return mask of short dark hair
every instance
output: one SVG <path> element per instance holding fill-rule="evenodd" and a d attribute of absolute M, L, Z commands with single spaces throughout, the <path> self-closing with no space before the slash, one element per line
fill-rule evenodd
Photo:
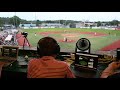
<path fill-rule="evenodd" d="M 41 38 L 38 42 L 37 47 L 37 51 L 40 56 L 40 57 L 45 56 L 57 55 L 60 51 L 60 47 L 56 40 L 54 38 L 50 37 L 43 37 L 45 38 Z"/>

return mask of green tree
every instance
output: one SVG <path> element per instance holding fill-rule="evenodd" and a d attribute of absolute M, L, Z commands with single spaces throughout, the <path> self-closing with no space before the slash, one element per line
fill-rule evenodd
<path fill-rule="evenodd" d="M 3 25 L 3 22 L 1 18 L 0 19 L 0 27 L 4 26 Z"/>
<path fill-rule="evenodd" d="M 105 26 L 106 25 L 110 25 L 110 22 L 106 22 Z"/>
<path fill-rule="evenodd" d="M 60 20 L 60 24 L 65 24 L 65 20 Z"/>
<path fill-rule="evenodd" d="M 97 27 L 101 26 L 102 24 L 99 20 L 97 23 Z"/>
<path fill-rule="evenodd" d="M 38 19 L 36 22 L 36 26 L 39 26 L 40 22 Z"/>
<path fill-rule="evenodd" d="M 119 22 L 118 20 L 113 20 L 109 23 L 112 25 L 114 25 L 118 26 Z"/>
<path fill-rule="evenodd" d="M 27 24 L 29 22 L 27 20 L 21 19 L 20 23 L 23 24 Z"/>
<path fill-rule="evenodd" d="M 21 21 L 21 20 L 18 16 L 14 16 L 10 18 L 10 24 L 14 25 L 16 28 L 18 27 Z"/>

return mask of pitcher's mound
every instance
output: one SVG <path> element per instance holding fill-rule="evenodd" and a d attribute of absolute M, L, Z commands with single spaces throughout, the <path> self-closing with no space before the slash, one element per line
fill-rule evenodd
<path fill-rule="evenodd" d="M 74 40 L 69 39 L 71 40 L 68 39 L 67 41 L 65 41 L 62 39 L 58 40 L 60 42 L 71 43 L 76 41 Z"/>

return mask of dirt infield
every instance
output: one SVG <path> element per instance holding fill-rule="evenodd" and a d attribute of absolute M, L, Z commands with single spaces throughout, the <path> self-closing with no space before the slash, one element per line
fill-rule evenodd
<path fill-rule="evenodd" d="M 100 33 L 96 32 L 98 33 L 94 32 L 82 32 L 74 33 L 64 32 L 64 33 L 61 31 L 52 31 L 50 32 L 51 31 L 45 32 L 36 33 L 44 36 L 47 36 L 51 34 L 61 34 L 61 36 L 68 38 L 70 39 L 66 41 L 68 42 L 75 42 L 74 38 L 79 37 L 80 34 L 86 34 L 91 35 L 87 37 L 89 38 L 93 38 L 98 37 L 107 36 L 107 34 Z M 57 41 L 61 42 L 65 42 L 65 41 L 60 39 L 60 40 Z M 72 38 L 72 39 L 71 40 L 71 38 Z"/>
<path fill-rule="evenodd" d="M 101 51 L 104 51 L 115 50 L 118 48 L 120 48 L 120 40 L 118 40 L 109 45 L 101 49 Z"/>
<path fill-rule="evenodd" d="M 69 39 L 71 40 L 68 39 L 67 41 L 65 41 L 62 39 L 58 40 L 60 42 L 71 43 L 76 41 L 74 40 Z"/>
<path fill-rule="evenodd" d="M 36 33 L 44 36 L 48 36 L 50 34 L 58 34 L 63 32 L 57 31 L 50 31 L 52 32 L 49 31 L 47 32 L 42 32 Z"/>
<path fill-rule="evenodd" d="M 75 33 L 68 33 L 64 34 L 61 34 L 61 36 L 66 37 L 70 37 L 74 38 L 75 37 L 79 37 L 79 34 Z"/>
<path fill-rule="evenodd" d="M 79 32 L 82 34 L 88 34 L 98 36 L 103 36 L 108 34 L 106 34 L 96 32 Z"/>
<path fill-rule="evenodd" d="M 106 36 L 107 34 L 100 33 L 96 32 L 98 33 L 94 32 L 82 32 L 71 34 L 66 32 L 65 35 L 69 36 L 68 37 L 73 35 L 74 36 L 78 35 L 77 36 L 80 34 L 88 34 L 92 36 Z M 59 31 L 52 31 L 50 32 L 51 31 L 45 32 L 36 33 L 44 36 L 46 36 L 50 34 L 60 34 L 64 35 L 63 32 Z"/>
<path fill-rule="evenodd" d="M 90 35 L 89 38 L 99 37 L 106 36 L 108 35 L 106 34 L 95 32 L 80 32 L 80 34 L 86 34 Z"/>

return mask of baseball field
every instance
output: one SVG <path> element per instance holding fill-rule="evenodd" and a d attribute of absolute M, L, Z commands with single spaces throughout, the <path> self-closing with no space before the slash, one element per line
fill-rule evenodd
<path fill-rule="evenodd" d="M 115 50 L 116 48 L 120 48 L 120 32 L 119 30 L 115 30 L 99 29 L 89 29 L 73 28 L 50 28 L 42 29 L 44 28 L 40 28 L 38 29 L 22 29 L 21 32 L 26 32 L 28 33 L 27 38 L 29 42 L 31 47 L 36 47 L 37 45 L 38 40 L 43 37 L 48 36 L 55 38 L 58 42 L 61 48 L 61 52 L 62 51 L 74 52 L 75 50 L 76 42 L 81 38 L 86 38 L 90 40 L 91 44 L 91 51 L 100 51 L 98 50 L 104 51 Z M 20 37 L 21 35 L 20 31 L 17 35 L 18 40 L 18 44 L 21 46 L 23 45 L 24 39 L 23 37 Z M 64 40 L 67 38 L 67 41 Z M 27 43 L 26 45 L 28 45 Z"/>

